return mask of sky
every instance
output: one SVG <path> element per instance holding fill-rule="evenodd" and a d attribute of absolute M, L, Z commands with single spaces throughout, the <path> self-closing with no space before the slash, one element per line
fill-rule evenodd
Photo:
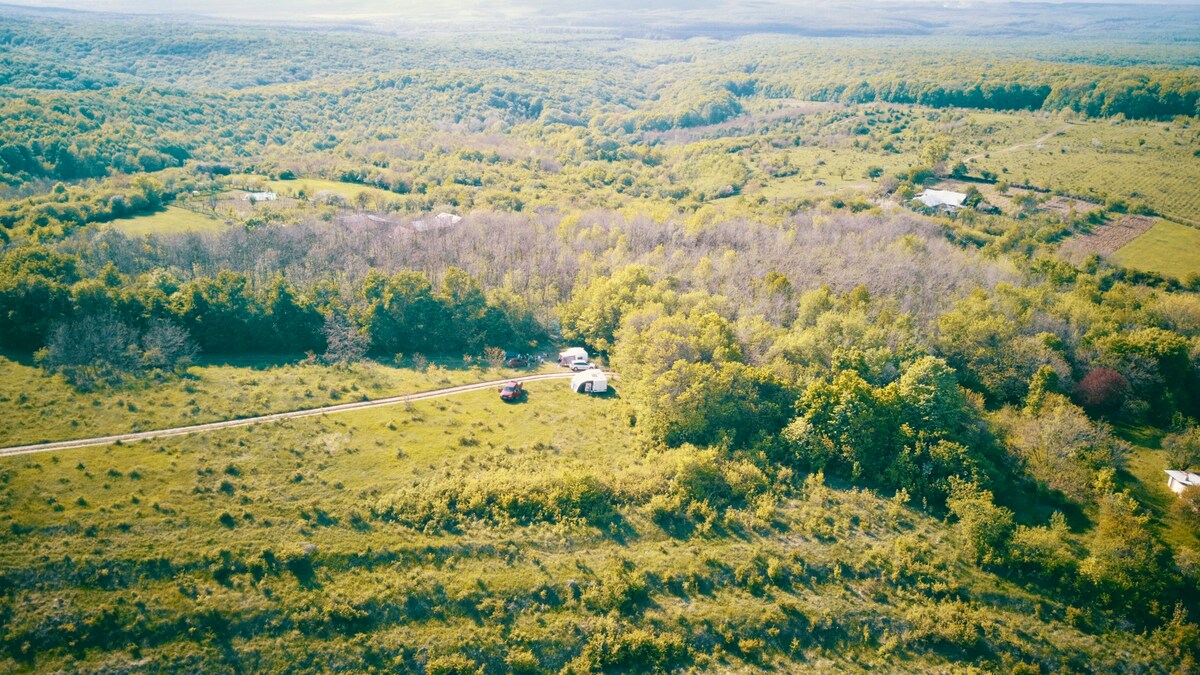
<path fill-rule="evenodd" d="M 187 13 L 230 16 L 268 12 L 310 15 L 354 15 L 405 14 L 430 15 L 460 12 L 524 12 L 610 10 L 645 10 L 666 9 L 689 10 L 740 4 L 726 0 L 257 0 L 251 3 L 244 0 L 4 0 L 4 4 L 113 12 L 148 13 Z M 755 5 L 783 8 L 796 8 L 816 6 L 832 9 L 844 3 L 826 0 L 768 0 Z M 1100 4 L 1149 4 L 1200 5 L 1200 0 L 1069 0 L 1073 2 Z M 952 0 L 948 2 L 928 2 L 922 4 L 968 5 L 1006 2 L 1041 3 L 1045 0 Z M 911 0 L 871 0 L 866 4 L 908 6 L 922 3 Z M 1049 0 L 1049 3 L 1062 4 L 1068 0 Z"/>
<path fill-rule="evenodd" d="M 1022 32 L 1027 24 L 1037 33 L 1070 33 L 1082 30 L 1103 31 L 1112 25 L 1153 25 L 1178 31 L 1181 16 L 1185 24 L 1200 23 L 1200 0 L 1121 0 L 1120 6 L 1103 0 L 1042 1 L 1024 0 L 389 0 L 0 0 L 0 4 L 120 13 L 194 15 L 220 19 L 290 23 L 351 24 L 395 29 L 407 26 L 445 25 L 454 30 L 463 28 L 488 30 L 510 25 L 522 25 L 614 27 L 623 30 L 663 31 L 676 36 L 719 34 L 733 26 L 733 32 L 819 32 L 827 26 L 831 34 L 957 32 L 959 26 L 970 26 L 974 34 Z M 1145 7 L 1152 4 L 1175 5 L 1171 12 Z M 1009 5 L 1005 11 L 995 11 L 999 4 Z"/>

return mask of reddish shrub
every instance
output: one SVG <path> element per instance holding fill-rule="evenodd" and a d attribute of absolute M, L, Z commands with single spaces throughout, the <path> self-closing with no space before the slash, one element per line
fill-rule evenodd
<path fill-rule="evenodd" d="M 1076 396 L 1077 402 L 1090 412 L 1097 413 L 1111 413 L 1117 411 L 1124 402 L 1129 390 L 1129 382 L 1123 375 L 1111 369 L 1104 367 L 1097 367 L 1089 372 L 1078 384 Z"/>

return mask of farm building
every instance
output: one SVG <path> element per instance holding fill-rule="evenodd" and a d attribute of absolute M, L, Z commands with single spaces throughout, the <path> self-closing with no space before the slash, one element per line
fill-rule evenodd
<path fill-rule="evenodd" d="M 276 193 L 272 191 L 263 191 L 261 192 L 251 192 L 244 195 L 242 200 L 253 202 L 274 201 L 278 198 Z"/>
<path fill-rule="evenodd" d="M 961 208 L 966 198 L 966 194 L 952 191 L 938 190 L 925 190 L 913 199 L 930 208 L 936 210 L 941 210 L 952 212 Z"/>
<path fill-rule="evenodd" d="M 425 232 L 447 228 L 454 226 L 462 221 L 464 217 L 454 214 L 443 212 L 429 219 L 413 221 L 410 226 L 414 230 L 418 232 Z"/>
<path fill-rule="evenodd" d="M 1168 487 L 1177 494 L 1182 494 L 1187 487 L 1200 486 L 1200 475 L 1188 471 L 1170 470 L 1164 470 L 1168 477 Z"/>
<path fill-rule="evenodd" d="M 606 374 L 602 371 L 598 369 L 593 369 L 579 372 L 572 378 L 571 384 L 572 391 L 579 393 L 605 393 L 608 389 L 608 379 Z"/>
<path fill-rule="evenodd" d="M 588 358 L 588 354 L 585 348 L 579 347 L 573 347 L 559 353 L 558 361 L 561 366 L 569 366 L 577 362 L 586 362 Z"/>

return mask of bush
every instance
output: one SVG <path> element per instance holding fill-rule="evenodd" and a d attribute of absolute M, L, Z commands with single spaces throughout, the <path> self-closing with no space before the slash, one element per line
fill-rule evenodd
<path fill-rule="evenodd" d="M 1166 454 L 1167 463 L 1169 469 L 1187 470 L 1194 466 L 1200 465 L 1200 427 L 1189 427 L 1186 431 L 1170 434 L 1163 438 L 1161 445 Z"/>
<path fill-rule="evenodd" d="M 426 663 L 426 674 L 431 675 L 473 675 L 484 671 L 474 660 L 460 654 L 433 657 Z"/>
<path fill-rule="evenodd" d="M 1094 414 L 1111 415 L 1119 410 L 1127 397 L 1130 387 L 1128 380 L 1118 372 L 1105 367 L 1097 367 L 1089 372 L 1078 384 L 1076 396 L 1077 402 L 1090 412 Z"/>
<path fill-rule="evenodd" d="M 680 666 L 689 652 L 682 638 L 672 633 L 652 631 L 644 628 L 633 628 L 608 622 L 590 635 L 581 655 L 574 664 L 585 671 L 640 672 L 667 672 Z"/>

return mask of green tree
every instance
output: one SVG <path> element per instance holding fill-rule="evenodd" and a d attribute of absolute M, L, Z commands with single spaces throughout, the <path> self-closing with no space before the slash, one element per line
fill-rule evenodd
<path fill-rule="evenodd" d="M 1193 467 L 1200 466 L 1200 426 L 1191 426 L 1183 431 L 1169 434 L 1162 439 L 1161 446 L 1166 453 L 1167 464 L 1169 469 L 1188 470 Z"/>
<path fill-rule="evenodd" d="M 1087 556 L 1081 563 L 1079 569 L 1085 592 L 1092 594 L 1098 604 L 1115 609 L 1127 616 L 1145 619 L 1167 611 L 1162 602 L 1173 581 L 1166 555 L 1167 551 L 1151 530 L 1150 517 L 1127 492 L 1110 492 L 1100 498 L 1096 527 L 1087 545 Z"/>
<path fill-rule="evenodd" d="M 994 504 L 992 493 L 975 484 L 951 477 L 949 495 L 946 501 L 947 507 L 957 520 L 974 562 L 989 565 L 1004 563 L 1008 558 L 1008 550 L 1014 531 L 1013 512 Z"/>

